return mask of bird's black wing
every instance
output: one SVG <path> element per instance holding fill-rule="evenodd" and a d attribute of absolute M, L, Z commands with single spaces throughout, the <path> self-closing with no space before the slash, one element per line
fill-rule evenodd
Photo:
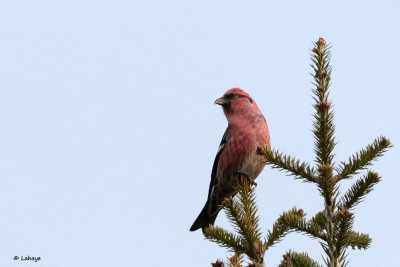
<path fill-rule="evenodd" d="M 210 215 L 209 208 L 210 195 L 214 186 L 217 182 L 216 178 L 218 166 L 220 158 L 221 155 L 225 147 L 228 140 L 227 135 L 228 129 L 227 129 L 224 134 L 223 136 L 219 147 L 215 158 L 212 170 L 208 196 L 207 201 L 199 215 L 193 224 L 190 229 L 190 231 L 195 231 L 201 227 L 204 233 L 205 226 L 206 227 L 211 224 L 213 224 L 215 220 L 219 210 L 215 211 L 214 211 Z"/>
<path fill-rule="evenodd" d="M 228 139 L 227 136 L 228 129 L 227 129 L 224 134 L 223 136 L 220 144 L 214 161 L 211 175 L 211 179 L 209 189 L 208 197 L 209 197 L 212 190 L 213 185 L 217 182 L 216 179 L 217 170 L 219 162 L 220 157 L 223 151 L 224 150 Z"/>

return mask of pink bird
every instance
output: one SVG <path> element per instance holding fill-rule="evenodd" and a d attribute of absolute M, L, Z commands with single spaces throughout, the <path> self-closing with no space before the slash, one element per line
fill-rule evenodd
<path fill-rule="evenodd" d="M 236 195 L 235 188 L 237 181 L 234 176 L 242 173 L 253 180 L 260 174 L 265 165 L 265 158 L 257 153 L 258 147 L 270 146 L 270 137 L 268 127 L 265 119 L 262 113 L 253 99 L 248 93 L 238 88 L 232 88 L 226 92 L 223 96 L 215 101 L 215 103 L 221 105 L 228 121 L 228 125 L 217 152 L 212 169 L 211 178 L 207 200 L 203 209 L 189 230 L 194 231 L 201 228 L 203 230 L 211 224 L 213 224 L 220 210 L 223 199 Z"/>

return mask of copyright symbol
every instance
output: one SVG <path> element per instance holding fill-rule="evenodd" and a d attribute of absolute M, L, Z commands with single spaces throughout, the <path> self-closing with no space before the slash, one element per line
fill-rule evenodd
<path fill-rule="evenodd" d="M 18 260 L 20 258 L 18 256 L 14 256 L 14 260 Z"/>

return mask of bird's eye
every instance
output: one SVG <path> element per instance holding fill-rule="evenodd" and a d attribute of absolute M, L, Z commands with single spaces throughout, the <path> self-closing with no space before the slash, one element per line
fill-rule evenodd
<path fill-rule="evenodd" d="M 250 104 L 254 103 L 253 102 L 252 99 L 248 98 Z"/>

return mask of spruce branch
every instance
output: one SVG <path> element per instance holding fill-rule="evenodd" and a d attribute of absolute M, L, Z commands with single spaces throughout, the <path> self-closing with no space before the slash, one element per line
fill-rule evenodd
<path fill-rule="evenodd" d="M 278 242 L 291 231 L 291 230 L 287 224 L 285 224 L 282 220 L 282 216 L 284 215 L 281 215 L 276 221 L 273 225 L 272 230 L 268 230 L 267 235 L 266 243 L 267 249 L 273 246 Z M 288 213 L 292 213 L 299 216 L 303 216 L 300 214 L 304 214 L 302 210 L 298 210 L 295 208 L 291 209 L 293 210 L 288 211 Z"/>
<path fill-rule="evenodd" d="M 387 138 L 381 136 L 376 138 L 372 144 L 367 145 L 367 147 L 361 150 L 350 157 L 348 162 L 341 162 L 338 171 L 337 180 L 345 179 L 349 178 L 353 175 L 358 174 L 359 171 L 364 169 L 371 164 L 375 160 L 379 157 L 383 156 L 384 152 L 386 152 L 388 148 L 392 146 L 390 142 Z"/>
<path fill-rule="evenodd" d="M 279 267 L 322 267 L 322 265 L 315 261 L 310 258 L 307 253 L 300 253 L 292 251 L 289 250 L 286 254 L 283 255 L 283 259 L 280 264 Z"/>
<path fill-rule="evenodd" d="M 208 240 L 215 242 L 221 246 L 227 248 L 231 251 L 246 254 L 249 259 L 257 266 L 263 266 L 264 263 L 263 258 L 267 246 L 261 241 L 261 231 L 259 225 L 259 218 L 257 214 L 257 209 L 254 189 L 250 187 L 251 179 L 244 175 L 239 175 L 239 182 L 236 188 L 237 194 L 236 198 L 227 198 L 223 201 L 222 206 L 226 213 L 235 230 L 238 234 L 234 234 L 223 229 L 212 225 L 205 229 L 204 234 Z"/>
<path fill-rule="evenodd" d="M 229 199 L 225 199 L 223 203 L 223 207 L 226 212 L 228 219 L 233 226 L 235 230 L 240 236 L 245 237 L 248 233 L 249 229 L 244 217 L 245 217 L 243 208 L 238 201 L 234 201 L 232 200 L 234 199 L 230 198 Z"/>
<path fill-rule="evenodd" d="M 306 182 L 317 182 L 314 168 L 310 167 L 309 163 L 302 162 L 298 159 L 291 156 L 288 156 L 277 150 L 273 150 L 268 147 L 263 148 L 258 151 L 266 158 L 266 164 L 271 166 L 271 167 L 286 171 L 289 175 L 293 175 L 297 179 L 302 179 Z"/>
<path fill-rule="evenodd" d="M 308 223 L 304 217 L 305 215 L 303 210 L 298 210 L 294 208 L 288 212 L 284 212 L 280 218 L 281 222 L 285 225 L 291 230 L 306 234 L 314 238 L 319 238 L 323 240 L 327 240 L 323 232 L 323 229 L 317 224 L 313 224 L 309 222 Z"/>
<path fill-rule="evenodd" d="M 332 210 L 334 208 L 332 205 L 334 201 L 334 198 L 338 191 L 338 187 L 336 185 L 336 181 L 333 176 L 333 170 L 332 166 L 328 165 L 319 165 L 318 168 L 320 179 L 318 179 L 318 189 L 322 197 L 323 196 L 324 197 L 326 205 L 331 206 Z"/>
<path fill-rule="evenodd" d="M 344 257 L 345 255 L 346 248 L 350 246 L 353 249 L 357 248 L 360 249 L 367 249 L 372 241 L 368 234 L 364 234 L 352 231 L 354 220 L 354 214 L 346 210 L 342 211 L 338 212 L 337 217 L 336 229 L 335 233 L 336 247 L 337 257 Z"/>
<path fill-rule="evenodd" d="M 366 195 L 373 190 L 373 186 L 380 182 L 380 178 L 378 174 L 374 172 L 369 171 L 367 175 L 362 178 L 359 178 L 344 195 L 340 198 L 338 205 L 338 210 L 348 210 L 354 208 L 354 206 L 361 202 Z"/>
<path fill-rule="evenodd" d="M 333 172 L 332 162 L 334 157 L 333 150 L 336 144 L 334 136 L 335 128 L 333 121 L 334 118 L 332 108 L 332 104 L 330 100 L 328 91 L 330 84 L 331 77 L 330 79 L 332 69 L 330 65 L 330 52 L 325 40 L 321 38 L 315 43 L 314 49 L 313 47 L 311 57 L 313 64 L 310 64 L 314 71 L 314 81 L 313 98 L 315 102 L 314 107 L 315 109 L 313 127 L 313 132 L 315 140 L 314 145 L 314 150 L 316 154 L 316 158 L 315 160 L 317 164 L 319 177 L 318 181 L 319 191 L 324 198 L 327 205 L 331 205 L 332 199 L 336 190 L 335 186 L 336 182 L 333 176 Z"/>
<path fill-rule="evenodd" d="M 352 249 L 365 249 L 369 248 L 372 241 L 368 234 L 360 233 L 354 231 L 350 231 L 346 236 L 346 241 L 345 245 L 348 246 L 352 247 Z"/>
<path fill-rule="evenodd" d="M 340 262 L 344 262 L 344 258 L 341 257 L 345 255 L 345 251 L 347 247 L 347 240 L 348 234 L 351 230 L 353 226 L 354 220 L 354 215 L 347 210 L 343 210 L 345 211 L 342 211 L 337 214 L 337 218 L 335 226 L 335 230 L 333 238 L 334 238 L 336 244 L 335 257 L 339 259 Z"/>
<path fill-rule="evenodd" d="M 220 227 L 211 225 L 205 229 L 204 234 L 204 235 L 206 239 L 216 243 L 223 247 L 224 247 L 233 252 L 243 253 L 247 252 L 246 251 L 247 242 L 240 236 L 234 234 Z"/>
<path fill-rule="evenodd" d="M 244 233 L 247 238 L 248 236 L 248 242 L 251 244 L 255 242 L 260 239 L 262 235 L 261 230 L 259 224 L 259 216 L 257 215 L 258 209 L 256 204 L 255 191 L 250 185 L 250 179 L 243 175 L 240 176 L 241 182 L 237 188 L 238 194 L 238 201 L 243 212 L 243 221 L 245 225 L 244 229 L 245 231 Z"/>
<path fill-rule="evenodd" d="M 326 225 L 327 221 L 326 220 L 326 216 L 324 215 L 324 211 L 320 211 L 311 218 L 309 222 L 311 224 L 318 225 L 323 230 Z"/>
<path fill-rule="evenodd" d="M 313 64 L 310 64 L 314 71 L 314 75 L 313 73 L 315 89 L 313 89 L 315 103 L 314 107 L 316 111 L 314 115 L 315 120 L 313 124 L 314 128 L 313 130 L 315 141 L 316 162 L 321 165 L 331 165 L 333 158 L 333 150 L 336 144 L 335 142 L 334 135 L 335 127 L 333 121 L 333 112 L 331 109 L 332 104 L 329 99 L 328 89 L 330 85 L 331 76 L 330 55 L 329 47 L 324 39 L 320 38 L 315 44 L 311 55 Z"/>
<path fill-rule="evenodd" d="M 240 223 L 238 220 L 237 223 L 242 225 L 242 235 L 247 242 L 248 246 L 247 245 L 246 255 L 254 262 L 258 263 L 263 261 L 264 251 L 265 253 L 265 247 L 260 239 L 261 237 L 261 231 L 259 225 L 259 218 L 257 214 L 258 208 L 257 210 L 255 195 L 255 190 L 250 186 L 251 178 L 249 178 L 244 175 L 240 175 L 240 182 L 236 189 L 238 193 L 237 201 L 242 212 L 243 217 L 239 217 Z"/>

